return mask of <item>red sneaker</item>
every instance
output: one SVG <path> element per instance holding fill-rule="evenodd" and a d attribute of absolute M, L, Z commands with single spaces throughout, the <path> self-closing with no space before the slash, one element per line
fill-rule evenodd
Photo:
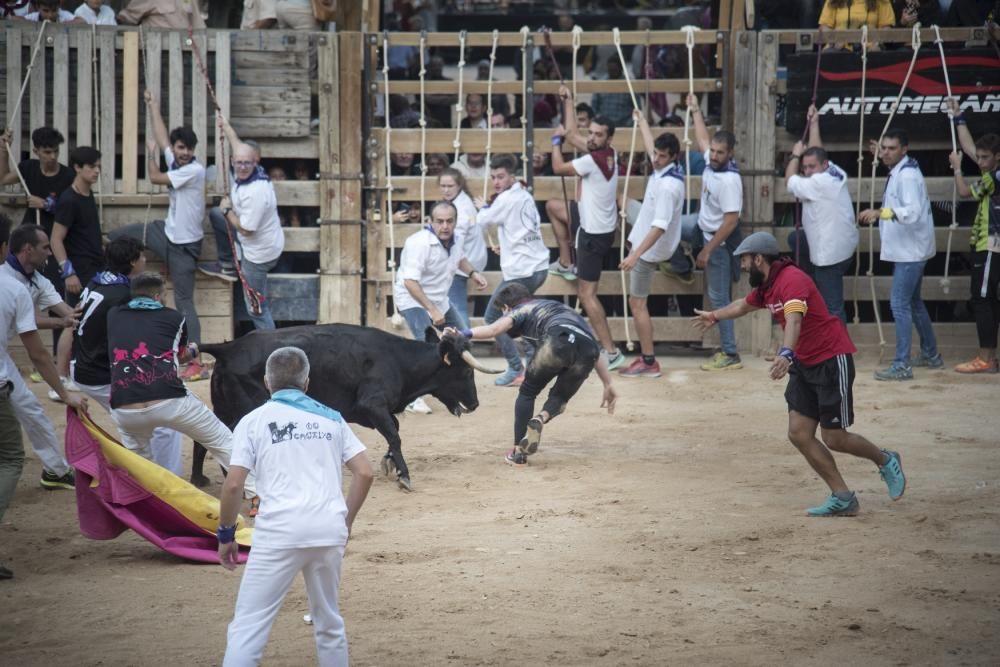
<path fill-rule="evenodd" d="M 661 368 L 658 362 L 654 360 L 653 364 L 646 364 L 641 357 L 636 357 L 630 365 L 625 368 L 618 371 L 619 375 L 626 377 L 659 377 L 662 375 Z"/>
<path fill-rule="evenodd" d="M 208 379 L 210 376 L 210 371 L 197 361 L 192 361 L 181 373 L 181 378 L 183 381 L 192 382 Z"/>
<path fill-rule="evenodd" d="M 987 361 L 978 356 L 973 359 L 973 360 L 959 364 L 955 368 L 955 372 L 966 374 L 991 373 L 996 373 L 1000 372 L 1000 366 L 998 366 L 998 360 Z"/>

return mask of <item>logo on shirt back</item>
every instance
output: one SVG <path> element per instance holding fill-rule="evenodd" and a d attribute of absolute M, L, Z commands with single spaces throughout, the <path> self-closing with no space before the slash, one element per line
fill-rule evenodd
<path fill-rule="evenodd" d="M 268 426 L 273 444 L 294 439 L 293 438 L 293 432 L 299 427 L 295 422 L 288 422 L 279 428 L 276 422 L 270 422 Z"/>

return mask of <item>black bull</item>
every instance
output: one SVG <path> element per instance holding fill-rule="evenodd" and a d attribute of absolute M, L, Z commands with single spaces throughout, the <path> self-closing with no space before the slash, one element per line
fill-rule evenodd
<path fill-rule="evenodd" d="M 487 372 L 500 372 L 481 367 L 471 354 L 468 342 L 461 336 L 438 336 L 433 328 L 427 328 L 427 342 L 405 339 L 377 329 L 343 324 L 330 324 L 293 327 L 268 331 L 260 330 L 228 343 L 203 345 L 201 350 L 217 360 L 211 379 L 211 397 L 214 413 L 231 429 L 244 416 L 270 398 L 264 383 L 265 361 L 273 351 L 286 345 L 301 348 L 310 360 L 309 396 L 339 411 L 347 421 L 378 430 L 388 443 L 388 451 L 382 459 L 382 471 L 389 476 L 394 470 L 401 487 L 411 490 L 409 471 L 402 454 L 397 414 L 418 397 L 429 394 L 439 399 L 455 417 L 479 407 L 473 368 Z M 208 481 L 202 473 L 205 449 L 195 443 L 191 482 L 203 486 Z"/>

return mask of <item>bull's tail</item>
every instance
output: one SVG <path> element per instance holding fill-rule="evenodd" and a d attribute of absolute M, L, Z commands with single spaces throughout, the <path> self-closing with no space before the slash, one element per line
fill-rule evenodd
<path fill-rule="evenodd" d="M 224 350 L 228 343 L 220 343 L 212 344 L 207 344 L 199 345 L 199 351 L 203 353 L 208 353 L 217 359 L 221 356 L 220 352 Z"/>

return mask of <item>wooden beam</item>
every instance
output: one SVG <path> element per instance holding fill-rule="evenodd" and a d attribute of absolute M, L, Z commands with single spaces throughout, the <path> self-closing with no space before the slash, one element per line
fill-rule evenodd
<path fill-rule="evenodd" d="M 150 91 L 154 97 L 154 103 L 161 114 L 163 108 L 161 71 L 162 67 L 162 33 L 157 32 L 150 34 L 144 30 L 143 35 L 145 50 L 145 58 L 142 76 L 144 83 L 144 90 Z M 152 119 L 149 108 L 144 105 L 145 111 L 145 139 L 154 138 L 154 133 Z M 143 191 L 150 193 L 160 192 L 160 187 L 148 181 L 148 174 L 143 186 Z M 149 151 L 145 150 L 144 172 L 148 172 Z M 199 137 L 200 141 L 206 141 L 206 137 Z M 140 44 L 140 48 L 144 45 Z"/>
<path fill-rule="evenodd" d="M 38 54 L 31 70 L 28 91 L 29 98 L 25 104 L 29 109 L 29 130 L 48 124 L 46 110 L 46 89 L 47 69 L 46 65 L 48 49 L 46 43 L 52 39 L 52 30 L 47 30 L 46 35 L 40 45 Z M 33 31 L 36 35 L 41 26 L 36 24 Z M 34 40 L 30 43 L 34 46 Z"/>
<path fill-rule="evenodd" d="M 320 214 L 323 219 L 341 219 L 340 182 L 336 178 L 341 172 L 341 147 L 340 98 L 343 93 L 341 86 L 338 49 L 341 37 L 332 35 L 317 44 L 320 116 L 319 139 L 320 170 L 335 177 L 319 181 Z M 341 284 L 342 275 L 339 229 L 333 225 L 324 225 L 320 230 L 320 272 L 318 323 L 338 322 L 342 315 Z"/>
<path fill-rule="evenodd" d="M 925 177 L 925 181 L 930 201 L 951 201 L 954 179 L 950 177 Z M 796 200 L 787 190 L 785 178 L 774 177 L 775 202 L 788 203 Z M 867 202 L 869 201 L 871 180 L 867 177 L 862 179 L 861 186 L 863 208 L 867 208 Z M 875 179 L 875 199 L 876 203 L 880 202 L 887 178 L 879 177 Z M 854 198 L 857 192 L 857 178 L 849 178 L 850 185 L 848 190 Z M 972 201 L 971 197 L 967 198 L 960 198 L 961 201 Z M 867 168 L 870 169 L 870 162 Z"/>
<path fill-rule="evenodd" d="M 76 77 L 76 98 L 77 108 L 75 145 L 93 145 L 93 80 L 92 63 L 93 47 L 92 34 L 88 29 L 76 35 L 77 44 L 76 48 L 77 62 Z M 8 33 L 8 40 L 12 34 Z"/>
<path fill-rule="evenodd" d="M 168 127 L 172 128 L 184 125 L 184 81 L 183 54 L 181 46 L 181 33 L 177 31 L 170 31 L 167 35 L 168 61 L 169 72 L 168 77 L 169 103 L 167 122 Z"/>
<path fill-rule="evenodd" d="M 545 201 L 562 198 L 562 191 L 559 177 L 551 176 L 535 176 L 532 194 L 537 201 Z M 419 200 L 419 185 L 421 176 L 411 177 L 393 177 L 394 196 L 394 201 L 405 201 L 410 202 Z M 640 176 L 632 176 L 629 180 L 629 197 L 641 201 L 644 196 L 646 177 Z M 470 191 L 478 196 L 482 191 L 483 178 L 469 178 L 466 183 Z M 701 177 L 691 177 L 691 193 L 692 199 L 698 199 L 701 186 Z M 436 183 L 434 177 L 428 177 L 430 180 L 428 184 L 430 193 L 435 191 Z M 618 191 L 620 195 L 624 188 L 624 178 L 619 178 Z M 379 185 L 384 186 L 384 178 L 380 178 Z M 393 143 L 395 143 L 395 133 L 393 133 Z"/>
<path fill-rule="evenodd" d="M 100 181 L 102 195 L 118 191 L 115 185 L 117 142 L 116 120 L 117 94 L 115 31 L 113 27 L 101 26 L 97 31 L 100 56 L 99 72 L 100 76 L 100 150 L 102 154 L 102 167 Z"/>
<path fill-rule="evenodd" d="M 22 66 L 22 31 L 9 29 L 5 31 L 6 41 L 6 89 L 4 122 L 12 128 L 13 134 L 10 149 L 16 160 L 20 162 L 22 135 L 25 129 L 22 122 L 23 114 L 23 106 L 18 118 L 11 117 L 18 100 L 23 79 Z"/>
<path fill-rule="evenodd" d="M 207 73 L 203 74 L 200 70 L 198 59 L 192 56 L 190 77 L 191 83 L 191 127 L 197 136 L 207 138 L 207 112 L 209 104 Z M 208 56 L 206 48 L 206 37 L 204 31 L 194 32 L 192 48 L 196 49 L 205 61 L 206 70 Z M 201 139 L 195 147 L 195 157 L 203 165 L 207 163 L 207 141 Z"/>
<path fill-rule="evenodd" d="M 945 42 L 979 41 L 985 43 L 987 39 L 986 30 L 982 27 L 950 27 L 940 29 L 941 39 Z M 910 47 L 913 29 L 908 28 L 868 30 L 868 41 L 886 44 L 900 44 Z M 805 36 L 813 44 L 818 42 L 818 31 L 814 30 L 783 30 L 779 31 L 761 31 L 765 33 L 770 32 L 778 35 L 781 44 L 798 45 Z M 835 42 L 860 43 L 861 29 L 847 30 L 823 30 L 823 41 L 827 44 Z M 937 34 L 928 26 L 920 31 L 922 45 L 932 45 Z"/>
<path fill-rule="evenodd" d="M 122 93 L 122 193 L 133 194 L 137 192 L 138 172 L 138 125 L 139 103 L 139 44 L 138 33 L 129 31 L 124 34 Z"/>
<path fill-rule="evenodd" d="M 628 85 L 624 79 L 614 80 L 599 80 L 585 79 L 577 82 L 577 94 L 612 93 L 628 94 Z M 649 84 L 650 92 L 687 93 L 689 84 L 686 79 L 650 79 Z M 426 95 L 458 95 L 458 80 L 449 81 L 425 81 L 424 90 Z M 389 94 L 420 95 L 420 81 L 399 81 L 389 80 Z M 492 82 L 492 94 L 522 95 L 523 90 L 522 81 L 508 80 Z M 696 93 L 719 92 L 722 86 L 722 80 L 713 78 L 701 78 L 693 80 Z M 469 79 L 462 82 L 463 94 L 475 93 L 486 94 L 490 82 Z M 557 94 L 561 85 L 559 81 L 537 81 L 533 84 L 534 94 Z M 380 80 L 375 82 L 377 94 L 384 95 L 385 82 Z"/>
<path fill-rule="evenodd" d="M 53 36 L 54 40 L 53 51 L 53 86 L 52 90 L 53 110 L 52 124 L 67 139 L 71 136 L 69 130 L 69 104 L 70 100 L 69 89 L 69 36 L 65 30 L 59 30 Z M 68 164 L 69 146 L 68 140 L 60 145 L 59 152 L 59 161 L 63 164 Z"/>
<path fill-rule="evenodd" d="M 340 107 L 340 156 L 341 176 L 351 176 L 357 164 L 359 175 L 363 162 L 364 138 L 362 134 L 362 106 L 360 101 L 365 93 L 362 73 L 364 41 L 361 32 L 350 32 L 339 35 L 339 63 L 341 74 L 339 97 Z M 346 305 L 341 321 L 358 324 L 362 323 L 363 297 L 361 275 L 363 271 L 362 248 L 362 227 L 352 222 L 361 219 L 361 209 L 363 193 L 361 179 L 340 180 L 340 214 L 343 224 L 339 225 L 341 254 L 342 288 L 341 297 Z"/>
<path fill-rule="evenodd" d="M 686 34 L 680 31 L 620 31 L 620 41 L 623 46 L 645 45 L 648 39 L 650 43 L 660 45 L 684 45 L 686 41 Z M 580 36 L 580 46 L 605 46 L 613 43 L 613 31 L 584 31 Z M 459 43 L 459 32 L 448 33 L 441 32 L 427 34 L 427 47 L 457 47 Z M 391 33 L 390 38 L 390 46 L 420 46 L 420 33 Z M 492 35 L 488 32 L 469 32 L 466 38 L 466 47 L 490 47 L 492 43 Z M 500 32 L 497 43 L 499 47 L 521 47 L 522 36 L 517 32 Z M 568 32 L 551 32 L 551 42 L 554 47 L 572 47 L 572 34 Z M 713 30 L 695 32 L 695 45 L 717 44 L 717 32 Z"/>
<path fill-rule="evenodd" d="M 215 46 L 215 69 L 216 77 L 215 88 L 219 106 L 226 117 L 230 117 L 232 85 L 231 37 L 234 33 L 228 31 L 216 33 Z M 224 165 L 216 171 L 216 191 L 224 191 L 225 171 L 229 166 L 223 164 L 222 156 L 219 152 L 221 143 L 213 140 L 213 152 L 215 159 L 215 165 Z M 213 137 L 219 133 L 214 113 L 211 122 Z"/>
<path fill-rule="evenodd" d="M 959 227 L 953 231 L 952 246 L 952 252 L 963 252 L 968 249 L 971 232 L 971 227 Z M 789 227 L 774 228 L 774 234 L 783 252 L 793 252 L 788 242 L 788 237 L 795 228 Z M 949 232 L 948 228 L 936 227 L 935 232 L 936 246 L 940 252 L 945 249 Z M 859 238 L 859 245 L 863 253 L 867 253 L 869 249 L 868 232 L 862 228 Z M 874 238 L 874 247 L 876 251 L 880 250 L 880 236 L 876 227 Z M 865 266 L 867 266 L 867 258 L 865 258 Z"/>

